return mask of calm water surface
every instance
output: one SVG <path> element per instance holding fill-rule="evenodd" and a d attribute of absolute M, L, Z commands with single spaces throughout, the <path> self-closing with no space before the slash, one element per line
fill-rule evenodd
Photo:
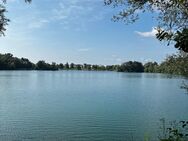
<path fill-rule="evenodd" d="M 188 95 L 185 94 L 185 91 L 179 88 L 182 82 L 181 78 L 167 78 L 166 75 L 156 74 L 134 74 L 110 72 L 66 71 L 46 72 L 28 71 L 0 71 L 0 141 L 128 141 L 132 140 L 139 141 L 143 141 L 145 136 L 150 137 L 153 141 L 157 137 L 159 126 L 159 119 L 164 118 L 171 120 L 183 120 L 188 119 Z"/>

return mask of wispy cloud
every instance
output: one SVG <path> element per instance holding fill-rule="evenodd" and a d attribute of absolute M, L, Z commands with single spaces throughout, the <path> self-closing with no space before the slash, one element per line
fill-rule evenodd
<path fill-rule="evenodd" d="M 135 31 L 135 33 L 143 37 L 155 37 L 157 33 L 157 32 L 156 28 L 153 27 L 151 31 L 145 32 Z"/>
<path fill-rule="evenodd" d="M 106 58 L 103 60 L 113 62 L 113 64 L 120 64 L 126 59 L 124 59 L 118 55 L 117 54 L 113 54 L 108 58 Z"/>
<path fill-rule="evenodd" d="M 94 22 L 99 21 L 104 19 L 105 15 L 107 13 L 102 4 L 103 4 L 103 1 L 101 0 L 71 0 L 73 1 L 67 0 L 62 1 L 64 2 L 60 1 L 57 6 L 57 7 L 54 8 L 52 12 L 53 14 L 53 20 L 57 21 L 66 27 L 66 28 L 71 27 L 71 28 L 74 27 L 77 31 L 78 27 L 80 30 L 81 28 L 84 29 L 89 22 Z"/>
<path fill-rule="evenodd" d="M 116 58 L 116 62 L 122 62 L 123 60 L 124 59 L 118 58 Z"/>
<path fill-rule="evenodd" d="M 33 21 L 27 26 L 30 28 L 41 28 L 47 24 L 48 22 L 49 24 L 49 21 L 45 19 L 40 19 Z"/>
<path fill-rule="evenodd" d="M 90 51 L 90 48 L 82 48 L 78 49 L 78 52 L 86 52 Z"/>
<path fill-rule="evenodd" d="M 24 7 L 25 14 L 21 14 L 17 17 L 12 18 L 15 22 L 20 22 L 19 25 L 26 28 L 31 29 L 36 29 L 42 28 L 47 25 L 54 24 L 58 25 L 59 24 L 63 30 L 67 30 L 71 29 L 76 31 L 85 30 L 86 30 L 88 26 L 90 23 L 99 21 L 103 20 L 106 15 L 109 11 L 109 9 L 104 7 L 103 4 L 103 0 L 56 0 L 53 4 L 42 7 L 40 5 L 41 2 L 35 1 L 33 1 L 31 5 L 27 6 Z M 22 12 L 23 8 L 22 4 L 24 4 L 24 2 L 20 2 L 19 0 L 8 0 L 9 4 L 12 9 L 9 9 L 10 12 L 15 9 L 16 6 L 18 12 Z M 49 0 L 45 0 L 50 2 L 52 2 Z M 27 15 L 28 16 L 24 16 L 22 15 Z"/>
<path fill-rule="evenodd" d="M 19 2 L 17 0 L 8 0 L 7 3 Z"/>

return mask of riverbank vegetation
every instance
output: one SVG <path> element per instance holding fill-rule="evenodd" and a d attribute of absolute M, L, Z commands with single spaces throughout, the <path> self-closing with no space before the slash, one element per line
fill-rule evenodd
<path fill-rule="evenodd" d="M 133 23 L 140 18 L 137 17 L 142 13 L 148 12 L 155 13 L 154 11 L 157 11 L 157 18 L 159 23 L 155 29 L 157 31 L 156 38 L 162 41 L 172 42 L 174 43 L 174 47 L 185 52 L 188 52 L 188 10 L 187 12 L 188 0 L 174 0 L 162 1 L 158 0 L 152 1 L 147 0 L 143 1 L 133 0 L 104 0 L 105 5 L 110 5 L 115 8 L 119 6 L 122 10 L 116 15 L 112 17 L 114 21 L 122 21 L 126 23 Z M 62 63 L 58 64 L 54 62 L 48 63 L 42 60 L 35 63 L 26 58 L 18 58 L 13 56 L 13 55 L 9 53 L 7 54 L 0 54 L 0 70 L 69 70 L 108 71 L 129 72 L 133 72 L 160 73 L 164 73 L 184 76 L 188 77 L 188 55 L 184 53 L 181 53 L 168 56 L 162 63 L 152 62 L 148 62 L 144 64 L 140 62 L 135 61 L 131 61 L 125 62 L 119 65 L 98 65 L 86 64 Z M 175 123 L 171 126 L 167 128 L 163 128 L 164 134 L 160 137 L 160 141 L 187 141 L 187 130 L 188 122 L 182 120 L 179 124 Z M 3 35 L 10 20 L 5 16 L 6 10 L 5 6 L 6 0 L 2 0 L 0 4 L 0 36 Z M 187 83 L 183 83 L 182 89 L 188 89 Z M 27 2 L 31 2 L 31 0 L 24 0 Z"/>
<path fill-rule="evenodd" d="M 42 60 L 37 62 L 36 64 L 31 62 L 29 59 L 25 58 L 18 58 L 9 53 L 5 54 L 0 54 L 0 70 L 74 70 L 103 71 L 107 71 L 128 72 L 135 72 L 158 73 L 164 73 L 176 75 L 188 76 L 188 55 L 187 53 L 179 52 L 181 53 L 171 55 L 167 57 L 166 58 L 162 63 L 152 62 L 148 62 L 144 64 L 140 62 L 134 61 L 130 61 L 123 63 L 119 65 L 104 65 L 80 64 L 68 63 L 68 62 L 64 64 L 62 63 L 58 64 L 54 62 L 50 64 Z"/>
<path fill-rule="evenodd" d="M 188 54 L 187 54 L 183 52 L 182 52 L 178 54 L 174 54 L 167 57 L 166 58 L 161 64 L 157 64 L 156 62 L 149 62 L 144 65 L 145 72 L 156 73 L 163 73 L 177 75 L 188 76 Z"/>
<path fill-rule="evenodd" d="M 161 119 L 160 120 L 161 124 L 160 129 L 159 136 L 158 136 L 160 141 L 187 141 L 188 139 L 188 121 L 184 121 L 184 120 L 178 122 L 176 121 L 172 121 L 167 124 L 165 119 L 163 118 Z"/>

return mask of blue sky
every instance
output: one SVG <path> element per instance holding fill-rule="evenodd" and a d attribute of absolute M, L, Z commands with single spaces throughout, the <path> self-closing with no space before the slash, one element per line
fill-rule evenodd
<path fill-rule="evenodd" d="M 0 38 L 0 53 L 11 53 L 18 57 L 25 57 L 30 59 L 31 61 L 36 62 L 39 60 L 44 60 L 50 63 L 51 61 L 66 63 L 66 62 L 100 64 L 119 64 L 126 61 L 133 60 L 144 62 L 153 61 L 161 62 L 165 58 L 167 54 L 171 54 L 177 51 L 172 47 L 158 41 L 154 37 L 155 30 L 152 29 L 157 25 L 155 19 L 152 19 L 150 15 L 145 14 L 141 16 L 139 21 L 131 25 L 126 25 L 121 22 L 112 22 L 111 18 L 118 10 L 111 7 L 104 6 L 103 0 L 35 0 L 30 4 L 26 4 L 21 0 L 8 0 L 7 6 L 8 10 L 7 16 L 12 20 L 7 28 L 6 36 Z"/>

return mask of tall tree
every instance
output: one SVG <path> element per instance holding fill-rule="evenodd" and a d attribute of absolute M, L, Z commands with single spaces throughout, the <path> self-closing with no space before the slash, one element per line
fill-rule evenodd
<path fill-rule="evenodd" d="M 133 61 L 135 62 L 131 61 L 130 61 L 123 63 L 120 67 L 119 65 L 118 71 L 121 72 L 144 72 L 144 67 L 142 63 L 141 62 Z"/>
<path fill-rule="evenodd" d="M 176 48 L 185 52 L 188 52 L 188 4 L 188 0 L 104 0 L 105 5 L 113 5 L 113 7 L 123 7 L 123 9 L 117 14 L 113 16 L 113 20 L 116 21 L 122 21 L 128 24 L 133 23 L 138 20 L 141 13 L 148 12 L 154 13 L 155 10 L 157 14 L 158 24 L 156 29 L 158 32 L 156 36 L 160 41 L 161 41 L 165 40 L 169 42 L 172 41 L 174 42 Z"/>

